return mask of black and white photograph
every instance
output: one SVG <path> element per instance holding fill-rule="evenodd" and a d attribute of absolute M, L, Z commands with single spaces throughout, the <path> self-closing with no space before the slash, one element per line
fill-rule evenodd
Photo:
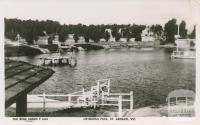
<path fill-rule="evenodd" d="M 171 117 L 192 118 L 196 117 L 196 110 L 195 105 L 197 98 L 196 71 L 197 49 L 198 39 L 200 28 L 199 21 L 195 12 L 199 9 L 200 1 L 196 0 L 16 0 L 2 0 L 3 16 L 3 43 L 4 57 L 1 58 L 4 66 L 4 76 L 2 80 L 3 84 L 4 96 L 1 97 L 4 103 L 4 117 L 8 118 L 19 117 L 63 117 L 79 117 L 92 119 L 104 117 L 105 118 L 123 118 L 152 117 L 167 118 Z"/>

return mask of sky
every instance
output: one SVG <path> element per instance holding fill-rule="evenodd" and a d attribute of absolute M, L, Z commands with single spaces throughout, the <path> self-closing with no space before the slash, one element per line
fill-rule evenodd
<path fill-rule="evenodd" d="M 164 25 L 169 19 L 176 18 L 180 23 L 180 20 L 185 20 L 188 28 L 192 29 L 194 24 L 193 17 L 193 13 L 191 7 L 191 0 L 14 0 L 3 0 L 2 4 L 4 17 L 9 18 L 15 18 L 27 20 L 27 19 L 40 20 L 44 20 L 48 19 L 58 21 L 62 24 L 76 24 L 80 23 L 88 25 L 91 24 L 134 24 L 132 23 L 149 25 L 154 24 L 159 24 Z"/>

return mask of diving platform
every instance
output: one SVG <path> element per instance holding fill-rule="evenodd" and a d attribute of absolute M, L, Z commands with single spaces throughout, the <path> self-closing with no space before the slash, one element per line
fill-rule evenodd
<path fill-rule="evenodd" d="M 60 65 L 69 65 L 73 66 L 76 65 L 77 62 L 76 59 L 71 56 L 56 56 L 50 57 L 52 56 L 48 57 L 45 57 L 41 58 L 43 61 L 43 65 L 55 66 Z"/>

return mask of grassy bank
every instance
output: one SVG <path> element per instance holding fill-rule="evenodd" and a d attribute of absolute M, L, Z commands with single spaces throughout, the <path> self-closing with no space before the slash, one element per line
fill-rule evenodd
<path fill-rule="evenodd" d="M 16 46 L 9 46 L 5 45 L 5 55 L 6 57 L 17 56 L 34 56 L 35 55 L 42 54 L 42 52 L 40 50 L 26 46 L 18 46 L 20 47 Z"/>

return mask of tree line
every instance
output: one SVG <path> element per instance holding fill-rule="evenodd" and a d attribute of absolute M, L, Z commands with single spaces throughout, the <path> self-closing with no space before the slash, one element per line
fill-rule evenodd
<path fill-rule="evenodd" d="M 120 38 L 124 37 L 128 39 L 133 38 L 137 41 L 141 41 L 141 35 L 142 31 L 147 27 L 145 25 L 131 24 L 126 24 L 128 25 L 122 24 L 115 24 L 103 25 L 105 24 L 97 25 L 86 25 L 82 24 L 72 25 L 73 24 L 65 25 L 67 24 L 62 25 L 57 21 L 48 20 L 44 21 L 32 20 L 8 19 L 4 18 L 5 23 L 5 37 L 10 39 L 13 40 L 15 39 L 17 34 L 20 34 L 21 37 L 25 38 L 28 43 L 29 44 L 33 44 L 33 40 L 38 40 L 38 36 L 43 36 L 45 35 L 44 31 L 52 36 L 57 35 L 55 34 L 59 35 L 59 41 L 63 42 L 68 38 L 68 34 L 74 34 L 74 38 L 76 42 L 77 41 L 79 36 L 83 36 L 88 43 L 90 38 L 96 42 L 98 42 L 101 38 L 105 38 L 107 42 L 108 41 L 110 37 L 109 33 L 104 30 L 109 29 L 113 30 L 112 31 L 112 36 L 115 37 L 115 38 L 117 42 Z M 150 30 L 155 34 L 160 35 L 164 33 L 166 37 L 166 43 L 170 42 L 173 43 L 174 41 L 174 35 L 177 34 L 177 28 L 176 19 L 172 19 L 165 24 L 164 28 L 160 25 L 151 25 Z M 195 28 L 191 34 L 187 35 L 186 25 L 185 21 L 182 21 L 180 25 L 180 35 L 184 38 L 188 37 L 193 38 L 195 37 Z"/>

